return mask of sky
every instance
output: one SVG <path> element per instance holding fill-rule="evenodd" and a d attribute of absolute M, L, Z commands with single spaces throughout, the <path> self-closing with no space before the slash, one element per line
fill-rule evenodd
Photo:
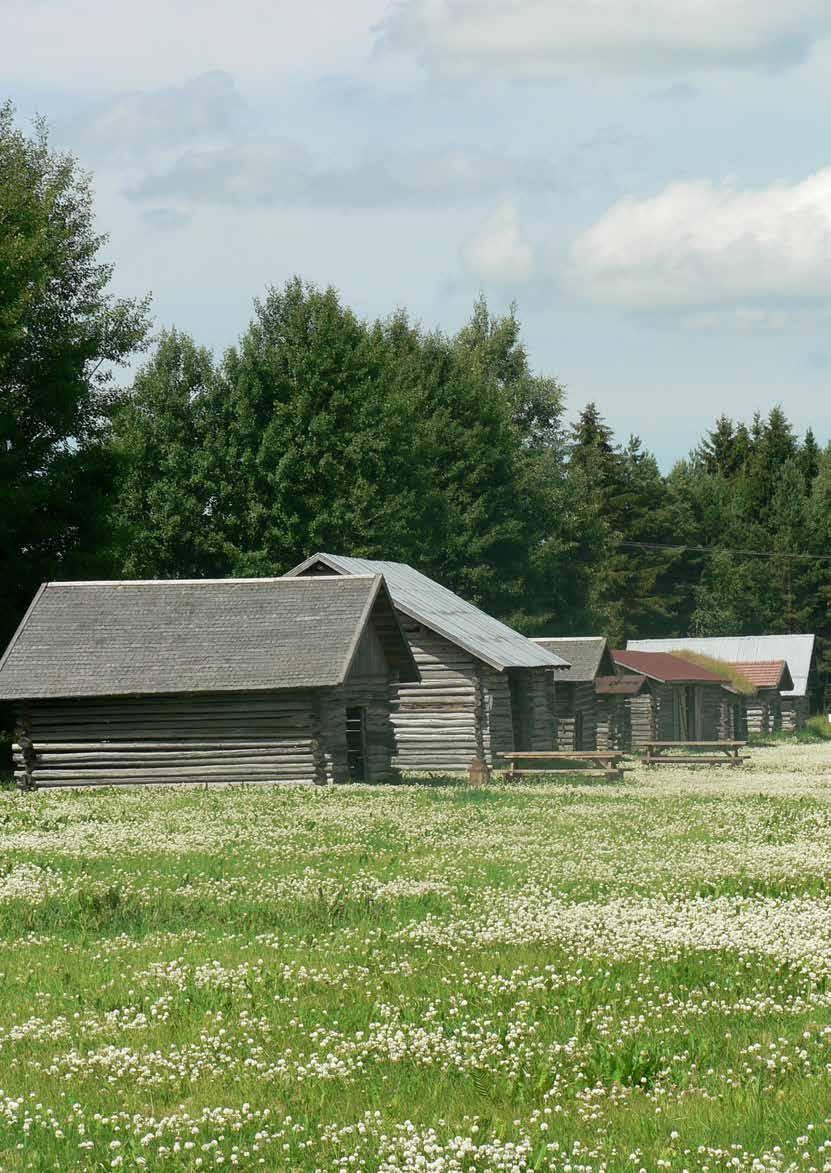
<path fill-rule="evenodd" d="M 218 352 L 235 342 L 250 320 L 254 298 L 296 273 L 322 286 L 333 284 L 360 316 L 375 318 L 403 306 L 427 328 L 459 329 L 480 292 L 497 313 L 516 303 L 532 367 L 564 384 L 571 416 L 593 399 L 621 438 L 637 433 L 666 469 L 689 450 L 720 413 L 747 419 L 780 403 L 801 431 L 810 424 L 823 442 L 831 439 L 831 7 L 827 0 L 394 0 L 142 0 L 0 0 L 0 96 L 13 99 L 24 125 L 38 112 L 48 119 L 55 144 L 73 151 L 94 176 L 97 214 L 121 296 L 151 292 L 157 328 L 176 325 Z"/>

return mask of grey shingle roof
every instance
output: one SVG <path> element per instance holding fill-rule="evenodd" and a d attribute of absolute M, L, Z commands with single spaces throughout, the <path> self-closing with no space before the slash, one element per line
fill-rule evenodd
<path fill-rule="evenodd" d="M 557 675 L 556 681 L 566 683 L 573 682 L 577 683 L 592 681 L 599 675 L 615 675 L 615 666 L 605 637 L 542 637 L 533 639 L 536 644 L 569 663 L 570 667 Z"/>
<path fill-rule="evenodd" d="M 73 583 L 50 583 L 41 588 L 0 664 L 0 699 L 7 700 L 332 686 L 344 679 L 366 622 L 376 606 L 386 611 L 383 637 L 390 657 L 404 679 L 419 680 L 408 645 L 396 620 L 383 580 L 376 576 L 347 579 L 332 577 L 307 580 L 263 579 Z"/>
<path fill-rule="evenodd" d="M 563 661 L 514 630 L 407 564 L 381 560 L 372 560 L 321 553 L 316 553 L 288 572 L 289 576 L 301 574 L 318 563 L 343 575 L 382 574 L 396 608 L 498 670 L 517 667 L 563 667 Z"/>
<path fill-rule="evenodd" d="M 814 651 L 815 636 L 811 634 L 767 635 L 631 640 L 627 642 L 627 650 L 668 652 L 688 650 L 732 663 L 745 663 L 781 660 L 786 661 L 793 680 L 794 689 L 781 692 L 783 696 L 806 696 Z"/>

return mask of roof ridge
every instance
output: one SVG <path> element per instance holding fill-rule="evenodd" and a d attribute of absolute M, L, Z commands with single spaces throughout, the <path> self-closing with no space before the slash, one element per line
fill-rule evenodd
<path fill-rule="evenodd" d="M 378 574 L 367 574 L 343 575 L 339 574 L 310 576 L 293 578 L 288 576 L 240 577 L 230 576 L 215 578 L 175 579 L 168 578 L 150 579 L 63 580 L 53 580 L 42 584 L 43 588 L 66 587 L 123 586 L 196 585 L 240 584 L 298 582 L 341 581 L 345 579 L 372 580 L 382 576 Z"/>

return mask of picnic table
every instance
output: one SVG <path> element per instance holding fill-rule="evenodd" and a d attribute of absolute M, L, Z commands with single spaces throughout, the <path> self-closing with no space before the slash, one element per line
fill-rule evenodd
<path fill-rule="evenodd" d="M 737 766 L 747 759 L 742 757 L 740 752 L 748 744 L 743 741 L 650 741 L 645 743 L 646 755 L 644 760 L 646 765 L 671 764 L 711 764 Z M 688 751 L 687 756 L 663 756 L 666 750 L 677 750 Z"/>
<path fill-rule="evenodd" d="M 517 751 L 497 754 L 496 757 L 506 760 L 509 773 L 538 774 L 603 776 L 609 780 L 622 780 L 623 772 L 619 765 L 624 753 L 617 751 L 570 750 L 566 751 Z M 517 762 L 531 761 L 533 765 L 529 768 L 523 767 L 518 769 Z M 584 763 L 583 764 L 557 768 L 558 763 Z"/>

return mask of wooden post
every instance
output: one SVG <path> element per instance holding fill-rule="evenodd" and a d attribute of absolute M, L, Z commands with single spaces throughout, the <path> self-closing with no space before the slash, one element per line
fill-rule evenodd
<path fill-rule="evenodd" d="M 26 791 L 37 789 L 32 772 L 37 756 L 31 736 L 31 721 L 27 712 L 22 712 L 15 727 L 15 739 L 19 747 L 23 770 L 23 776 L 19 783 L 19 789 Z"/>
<path fill-rule="evenodd" d="M 469 782 L 471 786 L 478 787 L 489 784 L 490 778 L 490 772 L 487 764 L 483 758 L 475 758 L 470 762 L 469 773 Z"/>

